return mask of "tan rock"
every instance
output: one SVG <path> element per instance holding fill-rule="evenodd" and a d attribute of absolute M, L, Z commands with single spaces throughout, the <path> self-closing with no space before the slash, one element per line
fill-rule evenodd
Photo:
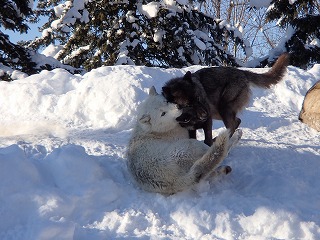
<path fill-rule="evenodd" d="M 318 131 L 320 131 L 320 81 L 318 81 L 310 88 L 306 94 L 302 107 L 302 109 L 299 115 L 299 120 Z"/>

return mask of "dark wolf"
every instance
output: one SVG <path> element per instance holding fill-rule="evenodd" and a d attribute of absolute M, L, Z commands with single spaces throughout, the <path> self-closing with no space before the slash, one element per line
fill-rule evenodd
<path fill-rule="evenodd" d="M 162 87 L 162 93 L 168 102 L 176 103 L 182 110 L 182 115 L 176 119 L 182 127 L 186 127 L 189 131 L 190 138 L 196 138 L 196 129 L 203 128 L 205 136 L 204 142 L 211 147 L 213 142 L 212 135 L 212 119 L 222 120 L 224 124 L 230 131 L 230 137 L 239 126 L 241 122 L 237 115 L 249 102 L 251 94 L 250 86 L 253 86 L 267 89 L 281 81 L 286 71 L 289 61 L 289 54 L 283 53 L 268 72 L 260 74 L 232 67 L 214 67 L 204 68 L 192 73 L 189 71 L 182 77 L 171 79 Z"/>

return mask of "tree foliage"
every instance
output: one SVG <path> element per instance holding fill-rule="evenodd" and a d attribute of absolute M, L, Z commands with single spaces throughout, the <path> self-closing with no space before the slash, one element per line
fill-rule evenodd
<path fill-rule="evenodd" d="M 205 65 L 238 65 L 237 59 L 229 52 L 227 46 L 231 41 L 245 51 L 248 49 L 239 31 L 224 21 L 215 19 L 195 9 L 186 1 L 109 1 L 105 0 L 95 1 L 76 0 L 64 2 L 58 1 L 53 2 L 41 1 L 39 14 L 48 14 L 50 24 L 46 24 L 43 28 L 43 36 L 28 44 L 35 49 L 52 44 L 61 45 L 61 49 L 56 57 L 65 64 L 88 70 L 104 65 L 129 64 L 164 67 L 182 67 L 196 64 Z M 53 7 L 55 11 L 46 11 Z"/>
<path fill-rule="evenodd" d="M 32 10 L 30 5 L 28 1 L 14 0 L 4 0 L 0 9 L 0 24 L 3 28 L 22 33 L 26 33 L 28 30 L 27 18 L 32 16 Z M 31 60 L 31 54 L 28 50 L 21 46 L 13 43 L 9 41 L 9 36 L 0 31 L 0 64 L 13 68 L 17 68 L 25 72 L 34 73 L 33 70 L 36 64 Z M 8 74 L 1 74 L 0 79 L 11 80 Z"/>
<path fill-rule="evenodd" d="M 241 47 L 239 50 L 238 46 L 233 44 L 233 42 L 229 42 L 228 48 L 231 53 L 236 57 L 247 63 L 255 59 L 265 59 L 271 48 L 274 48 L 282 37 L 285 30 L 280 29 L 274 21 L 270 22 L 266 21 L 267 8 L 270 4 L 271 0 L 258 1 L 246 0 L 202 0 L 198 7 L 203 12 L 209 14 L 219 19 L 224 19 L 229 24 L 236 27 L 242 32 L 243 38 L 252 49 L 252 54 L 243 54 Z M 260 60 L 259 60 L 249 66 L 255 66 Z"/>
<path fill-rule="evenodd" d="M 16 44 L 11 42 L 8 35 L 3 33 L 0 29 L 0 67 L 4 69 L 12 69 L 12 71 L 7 71 L 1 70 L 0 75 L 1 80 L 12 81 L 11 74 L 13 70 L 19 70 L 28 74 L 35 74 L 45 69 L 50 70 L 58 67 L 63 68 L 71 72 L 81 72 L 81 70 L 62 64 L 57 60 L 52 58 L 46 58 L 44 55 L 40 54 L 34 49 L 24 46 L 22 41 Z M 24 1 L 20 0 L 3 0 L 0 10 L 0 26 L 11 31 L 16 31 L 20 33 L 27 33 L 29 29 L 28 23 L 32 22 L 37 22 L 37 17 L 32 10 L 33 4 L 33 0 Z"/>
<path fill-rule="evenodd" d="M 306 68 L 320 62 L 320 12 L 320 2 L 317 0 L 298 0 L 294 1 L 282 0 L 272 1 L 272 6 L 268 12 L 267 17 L 268 21 L 278 20 L 279 25 L 284 28 L 289 29 L 287 32 L 287 37 L 285 40 L 285 45 L 286 51 L 291 53 L 291 63 L 296 66 L 303 68 Z"/>
<path fill-rule="evenodd" d="M 256 52 L 261 42 L 268 51 L 262 51 L 267 54 L 250 66 L 264 66 L 272 61 L 284 51 L 292 53 L 292 64 L 304 68 L 320 62 L 319 0 L 273 0 L 267 9 L 268 1 L 232 0 L 228 1 L 212 0 L 197 0 L 192 1 L 182 0 L 161 0 L 157 1 L 145 0 L 130 1 L 126 0 L 116 0 L 112 1 L 104 0 L 36 0 L 37 6 L 33 9 L 33 0 L 3 0 L 3 5 L 0 9 L 0 23 L 3 28 L 22 33 L 28 32 L 28 24 L 36 22 L 41 18 L 49 19 L 40 29 L 42 36 L 31 41 L 16 44 L 12 43 L 7 35 L 0 31 L 0 66 L 4 65 L 12 69 L 17 69 L 29 74 L 35 73 L 45 69 L 49 70 L 58 67 L 64 68 L 71 72 L 80 72 L 84 69 L 89 70 L 105 65 L 129 64 L 162 67 L 181 67 L 193 65 L 221 65 L 238 66 L 248 59 L 252 52 L 252 47 Z M 53 45 L 57 50 L 52 59 L 38 53 L 42 49 Z M 286 36 L 279 40 L 280 30 L 266 32 L 269 28 L 279 25 L 286 32 Z M 0 73 L 2 79 L 9 80 L 8 74 Z M 257 41 L 259 33 L 263 37 L 265 42 Z M 269 32 L 275 32 L 279 33 L 274 36 Z"/>

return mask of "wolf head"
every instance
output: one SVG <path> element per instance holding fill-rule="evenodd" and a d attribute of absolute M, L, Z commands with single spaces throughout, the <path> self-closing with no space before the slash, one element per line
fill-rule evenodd
<path fill-rule="evenodd" d="M 202 94 L 198 92 L 199 90 L 197 85 L 192 80 L 192 75 L 189 70 L 182 78 L 175 78 L 168 81 L 162 89 L 162 95 L 170 102 L 177 104 L 182 111 L 182 115 L 176 119 L 180 124 L 181 126 L 186 127 L 190 127 L 198 123 L 203 122 L 207 120 L 209 116 L 208 109 L 203 105 L 202 100 Z"/>
<path fill-rule="evenodd" d="M 169 102 L 177 104 L 180 108 L 188 107 L 189 106 L 196 101 L 196 97 L 194 93 L 195 88 L 195 84 L 192 81 L 192 75 L 190 71 L 189 71 L 181 78 L 175 78 L 168 81 L 162 88 L 162 94 Z"/>
<path fill-rule="evenodd" d="M 176 120 L 177 117 L 181 115 L 182 111 L 178 109 L 176 104 L 170 103 L 160 94 L 157 93 L 155 88 L 151 87 L 149 91 L 149 95 L 147 99 L 140 105 L 138 111 L 138 115 L 139 123 L 143 130 L 147 132 L 162 133 L 167 132 L 179 126 L 178 122 Z"/>
<path fill-rule="evenodd" d="M 200 104 L 196 104 L 195 106 L 182 108 L 182 113 L 178 118 L 177 116 L 176 121 L 178 121 L 180 125 L 181 126 L 186 128 L 190 130 L 196 129 L 198 125 L 203 123 L 207 120 L 209 116 L 205 108 Z"/>

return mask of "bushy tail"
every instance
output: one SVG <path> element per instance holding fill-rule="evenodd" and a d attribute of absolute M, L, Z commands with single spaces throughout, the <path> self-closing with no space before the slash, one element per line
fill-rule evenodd
<path fill-rule="evenodd" d="M 289 63 L 289 58 L 290 58 L 288 53 L 283 53 L 278 59 L 272 67 L 268 72 L 262 74 L 258 74 L 250 72 L 246 72 L 247 77 L 251 83 L 252 83 L 258 87 L 265 88 L 270 88 L 271 86 L 276 84 L 281 81 L 284 75 L 285 75 L 286 69 Z"/>

